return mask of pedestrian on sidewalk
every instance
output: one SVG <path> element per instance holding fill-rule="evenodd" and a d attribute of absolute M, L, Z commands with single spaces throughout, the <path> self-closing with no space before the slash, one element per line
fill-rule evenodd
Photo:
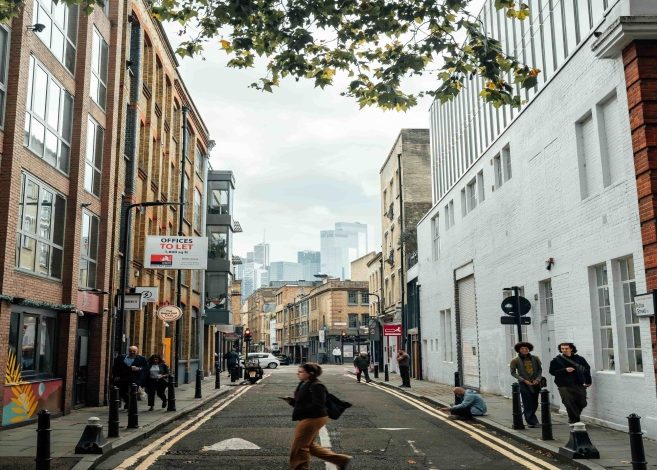
<path fill-rule="evenodd" d="M 368 353 L 362 350 L 356 357 L 353 362 L 356 372 L 357 381 L 361 383 L 361 374 L 365 374 L 366 384 L 371 382 L 368 369 L 370 363 Z"/>
<path fill-rule="evenodd" d="M 239 362 L 239 354 L 234 348 L 233 350 L 226 352 L 224 356 L 226 360 L 226 364 L 228 372 L 228 376 L 231 377 L 232 371 L 234 368 L 238 366 Z"/>
<path fill-rule="evenodd" d="M 334 360 L 335 364 L 341 364 L 341 351 L 339 347 L 337 346 L 333 349 L 332 353 L 334 357 Z"/>
<path fill-rule="evenodd" d="M 162 360 L 161 356 L 154 354 L 148 360 L 149 367 L 148 372 L 148 377 L 146 381 L 146 388 L 148 400 L 149 411 L 153 411 L 154 408 L 155 394 L 162 400 L 162 408 L 167 407 L 167 398 L 165 391 L 168 385 L 169 370 L 167 365 Z"/>
<path fill-rule="evenodd" d="M 443 411 L 448 411 L 450 414 L 449 419 L 473 420 L 475 416 L 483 416 L 487 411 L 487 406 L 484 399 L 476 391 L 469 389 L 467 391 L 461 387 L 457 387 L 453 389 L 453 394 L 463 397 L 461 403 L 448 408 L 444 408 Z"/>
<path fill-rule="evenodd" d="M 537 427 L 539 423 L 536 413 L 538 406 L 542 375 L 542 364 L 539 357 L 531 354 L 534 348 L 532 344 L 528 342 L 519 342 L 513 347 L 518 355 L 510 362 L 510 373 L 519 382 L 519 389 L 522 400 L 523 412 L 527 424 L 529 428 Z"/>
<path fill-rule="evenodd" d="M 300 381 L 296 389 L 293 397 L 280 397 L 294 407 L 292 419 L 297 422 L 290 452 L 290 470 L 310 470 L 310 455 L 314 456 L 336 465 L 340 469 L 345 469 L 353 458 L 349 455 L 334 453 L 331 449 L 322 447 L 315 442 L 319 432 L 329 421 L 326 402 L 328 392 L 324 384 L 317 379 L 323 371 L 317 363 L 305 363 L 298 367 L 297 375 Z"/>
<path fill-rule="evenodd" d="M 143 386 L 145 377 L 148 371 L 148 363 L 145 357 L 138 354 L 138 347 L 133 345 L 128 348 L 128 354 L 122 354 L 117 356 L 114 361 L 112 369 L 113 383 L 119 387 L 120 396 L 124 403 L 124 409 L 128 409 L 130 385 L 134 383 L 139 386 Z"/>
<path fill-rule="evenodd" d="M 581 413 L 587 405 L 587 388 L 591 386 L 592 382 L 590 371 L 590 367 L 586 360 L 581 356 L 577 355 L 577 349 L 573 343 L 560 343 L 559 348 L 561 354 L 552 359 L 549 370 L 550 374 L 554 376 L 562 401 L 568 413 L 569 423 L 575 423 L 580 421 Z"/>
<path fill-rule="evenodd" d="M 396 359 L 398 363 L 401 377 L 402 379 L 402 383 L 401 387 L 411 387 L 410 382 L 410 356 L 401 348 L 396 355 Z"/>

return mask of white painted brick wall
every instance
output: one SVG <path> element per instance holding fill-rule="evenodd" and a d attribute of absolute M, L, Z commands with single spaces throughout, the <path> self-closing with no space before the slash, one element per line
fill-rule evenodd
<path fill-rule="evenodd" d="M 532 302 L 532 325 L 528 327 L 528 336 L 540 356 L 548 349 L 544 342 L 546 326 L 541 324 L 540 302 L 533 299 L 539 294 L 539 282 L 551 277 L 555 312 L 555 342 L 572 341 L 595 370 L 601 363 L 594 356 L 594 324 L 589 283 L 589 267 L 607 261 L 611 283 L 612 273 L 610 260 L 629 255 L 633 255 L 638 293 L 645 292 L 645 279 L 623 69 L 621 60 L 598 60 L 592 54 L 589 40 L 516 121 L 466 175 L 418 224 L 419 266 L 422 318 L 424 375 L 427 380 L 452 384 L 456 363 L 442 362 L 442 344 L 430 351 L 426 344 L 441 337 L 439 311 L 450 307 L 455 318 L 454 270 L 472 260 L 474 265 L 478 323 L 481 390 L 508 395 L 513 380 L 508 371 L 508 351 L 504 327 L 499 323 L 502 288 L 514 285 L 525 286 L 525 296 Z M 641 319 L 643 355 L 645 374 L 621 374 L 620 366 L 619 334 L 625 333 L 614 318 L 616 372 L 593 372 L 593 386 L 589 392 L 589 405 L 583 415 L 618 428 L 626 427 L 626 416 L 634 412 L 642 416 L 642 425 L 650 437 L 657 437 L 657 405 L 648 319 Z M 618 97 L 620 132 L 615 133 L 619 141 L 609 147 L 622 149 L 614 158 L 623 174 L 610 186 L 581 200 L 574 124 L 615 89 Z M 465 217 L 461 216 L 461 188 L 482 168 L 484 172 L 486 199 Z M 511 149 L 513 177 L 498 190 L 491 191 L 494 179 L 491 159 L 508 143 Z M 431 218 L 440 211 L 441 255 L 438 261 L 432 261 Z M 456 225 L 445 232 L 443 205 L 452 198 L 455 202 Z M 622 299 L 611 290 L 612 307 L 622 322 Z M 545 260 L 551 256 L 556 260 L 550 272 L 545 269 Z M 548 381 L 553 381 L 547 372 L 551 357 L 542 357 Z"/>

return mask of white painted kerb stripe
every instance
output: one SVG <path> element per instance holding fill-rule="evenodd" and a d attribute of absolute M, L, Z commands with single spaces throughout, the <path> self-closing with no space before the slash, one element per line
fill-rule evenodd
<path fill-rule="evenodd" d="M 326 448 L 331 448 L 331 444 L 330 437 L 327 429 L 325 425 L 320 429 L 319 433 L 320 445 Z M 325 462 L 327 470 L 337 470 L 337 466 L 329 462 Z"/>

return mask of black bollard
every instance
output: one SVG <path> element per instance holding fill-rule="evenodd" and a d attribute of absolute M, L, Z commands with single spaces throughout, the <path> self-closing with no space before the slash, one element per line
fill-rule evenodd
<path fill-rule="evenodd" d="M 119 388 L 115 386 L 111 388 L 110 395 L 109 413 L 108 430 L 108 437 L 119 437 L 119 419 L 120 399 Z"/>
<path fill-rule="evenodd" d="M 543 388 L 540 392 L 541 416 L 541 420 L 542 440 L 553 440 L 553 438 L 551 418 L 549 396 L 549 390 Z"/>
<path fill-rule="evenodd" d="M 134 383 L 130 385 L 129 401 L 128 412 L 128 423 L 127 428 L 131 429 L 135 429 L 139 428 L 138 417 L 138 404 L 137 404 L 139 392 L 138 385 Z"/>
<path fill-rule="evenodd" d="M 628 423 L 632 462 L 632 470 L 647 470 L 647 464 L 645 456 L 644 447 L 640 422 L 640 416 L 633 413 L 627 417 Z"/>
<path fill-rule="evenodd" d="M 512 410 L 513 420 L 512 429 L 516 430 L 525 429 L 523 422 L 522 412 L 521 407 L 521 402 L 519 389 L 519 385 L 517 382 L 512 384 Z"/>
<path fill-rule="evenodd" d="M 175 385 L 175 381 L 173 376 L 170 376 L 168 384 L 167 403 L 167 411 L 176 411 Z"/>
<path fill-rule="evenodd" d="M 37 440 L 36 457 L 35 461 L 37 470 L 50 470 L 51 455 L 50 436 L 51 431 L 50 426 L 50 413 L 46 410 L 42 410 L 38 413 L 37 436 Z"/>
<path fill-rule="evenodd" d="M 378 364 L 375 364 L 374 367 L 374 378 L 379 378 L 379 368 Z"/>
<path fill-rule="evenodd" d="M 569 425 L 571 426 L 569 442 L 564 446 L 559 448 L 559 453 L 566 456 L 571 459 L 599 459 L 600 455 L 598 450 L 592 443 L 588 434 L 584 423 L 580 422 Z"/>
<path fill-rule="evenodd" d="M 384 367 L 384 379 L 387 383 L 389 380 L 389 371 L 388 364 L 385 364 Z"/>
<path fill-rule="evenodd" d="M 202 398 L 202 371 L 198 368 L 196 372 L 195 385 L 195 394 L 194 399 L 198 399 Z"/>
<path fill-rule="evenodd" d="M 460 379 L 460 374 L 458 371 L 454 371 L 454 387 L 459 387 L 461 386 Z M 454 404 L 456 405 L 460 404 L 463 400 L 463 395 L 459 395 L 455 393 L 454 394 Z"/>
<path fill-rule="evenodd" d="M 215 389 L 220 389 L 221 385 L 221 378 L 220 380 L 221 369 L 219 364 L 217 364 L 215 371 Z"/>

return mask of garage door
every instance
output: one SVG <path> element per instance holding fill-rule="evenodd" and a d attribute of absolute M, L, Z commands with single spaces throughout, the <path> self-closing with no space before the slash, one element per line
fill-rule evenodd
<path fill-rule="evenodd" d="M 474 276 L 470 276 L 458 281 L 458 312 L 460 325 L 462 362 L 463 370 L 463 384 L 468 387 L 479 388 L 480 384 L 479 378 L 478 339 Z"/>

